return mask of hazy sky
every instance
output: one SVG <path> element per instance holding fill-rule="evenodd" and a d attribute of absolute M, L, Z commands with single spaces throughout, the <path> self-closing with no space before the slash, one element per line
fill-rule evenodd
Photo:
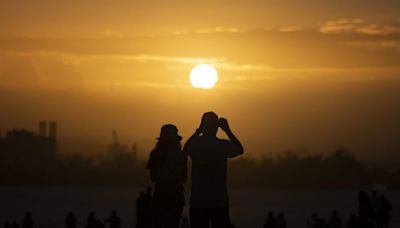
<path fill-rule="evenodd" d="M 242 140 L 249 156 L 274 153 L 287 149 L 296 149 L 327 152 L 343 145 L 365 159 L 400 160 L 400 2 L 396 0 L 334 0 L 290 0 L 202 1 L 174 0 L 170 1 L 94 0 L 69 1 L 39 0 L 35 1 L 13 0 L 1 0 L 0 5 L 0 127 L 3 133 L 12 127 L 36 129 L 37 121 L 44 119 L 59 121 L 61 146 L 76 141 L 104 145 L 111 142 L 111 130 L 116 128 L 123 143 L 138 142 L 143 154 L 151 148 L 163 123 L 175 123 L 185 139 L 195 130 L 203 112 L 213 110 L 230 120 L 232 128 Z M 220 76 L 217 86 L 211 90 L 192 89 L 188 78 L 190 69 L 198 63 L 209 63 L 216 67 Z"/>

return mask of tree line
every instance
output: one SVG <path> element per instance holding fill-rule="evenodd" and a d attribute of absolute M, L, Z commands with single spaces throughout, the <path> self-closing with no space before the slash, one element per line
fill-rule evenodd
<path fill-rule="evenodd" d="M 370 188 L 377 185 L 400 189 L 400 167 L 395 170 L 388 170 L 384 167 L 370 167 L 347 150 L 340 148 L 329 154 L 319 154 L 301 155 L 297 152 L 289 150 L 274 156 L 263 157 L 259 159 L 245 158 L 235 159 L 229 163 L 229 169 L 228 184 L 233 187 L 246 188 L 267 188 L 271 189 L 322 188 L 332 189 L 355 188 Z M 0 185 L 68 185 L 125 186 L 134 186 L 141 187 L 149 184 L 149 172 L 145 169 L 147 161 L 138 159 L 130 154 L 121 152 L 95 158 L 91 158 L 78 155 L 65 156 L 52 160 L 25 160 L 9 162 L 6 158 L 0 158 Z"/>

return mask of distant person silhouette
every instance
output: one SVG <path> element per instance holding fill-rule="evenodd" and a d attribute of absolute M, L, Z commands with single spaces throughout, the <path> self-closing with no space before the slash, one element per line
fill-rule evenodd
<path fill-rule="evenodd" d="M 9 221 L 5 221 L 4 224 L 4 228 L 11 228 L 11 223 Z"/>
<path fill-rule="evenodd" d="M 315 213 L 313 215 L 312 213 L 310 224 L 309 222 L 310 227 L 315 228 L 324 228 L 326 227 L 326 223 L 324 219 L 323 218 L 319 218 Z"/>
<path fill-rule="evenodd" d="M 359 191 L 358 196 L 358 207 L 359 205 L 358 214 L 358 220 L 360 224 L 360 226 L 365 227 L 367 227 L 371 225 L 372 219 L 371 221 L 372 213 L 373 213 L 372 206 L 370 198 L 366 192 L 364 191 Z"/>
<path fill-rule="evenodd" d="M 85 227 L 88 228 L 97 228 L 97 218 L 95 216 L 94 212 L 90 212 L 89 216 L 87 218 L 87 223 Z"/>
<path fill-rule="evenodd" d="M 143 211 L 144 220 L 146 227 L 148 227 L 153 226 L 154 220 L 153 222 L 154 216 L 154 206 L 153 191 L 151 187 L 149 186 L 148 186 L 144 195 L 143 201 L 144 205 Z"/>
<path fill-rule="evenodd" d="M 141 228 L 146 227 L 146 196 L 144 192 L 140 192 L 140 194 L 136 201 L 136 218 L 137 222 L 135 228 Z"/>
<path fill-rule="evenodd" d="M 108 218 L 104 220 L 107 223 L 109 223 L 109 227 L 112 228 L 119 228 L 121 224 L 121 220 L 119 216 L 117 214 L 116 210 L 113 210 L 112 213 L 112 215 Z"/>
<path fill-rule="evenodd" d="M 342 228 L 343 224 L 342 223 L 341 217 L 340 219 L 336 210 L 335 209 L 332 213 L 332 214 L 329 220 L 328 221 L 328 228 Z"/>
<path fill-rule="evenodd" d="M 378 217 L 380 203 L 380 199 L 376 190 L 373 190 L 371 194 L 370 201 L 370 219 L 374 221 L 377 221 Z"/>
<path fill-rule="evenodd" d="M 183 152 L 181 146 L 182 137 L 178 135 L 178 129 L 173 124 L 167 124 L 162 127 L 158 141 L 155 147 L 151 152 L 147 167 L 150 171 L 152 181 L 155 182 L 155 186 L 153 199 L 154 203 L 154 222 L 155 227 L 175 228 L 179 228 L 180 220 L 184 205 L 184 184 L 187 178 L 187 157 Z"/>
<path fill-rule="evenodd" d="M 378 213 L 378 221 L 382 226 L 383 228 L 387 228 L 389 227 L 390 219 L 390 213 L 392 209 L 392 206 L 388 201 L 385 196 L 381 196 L 380 199 Z"/>
<path fill-rule="evenodd" d="M 66 228 L 76 228 L 76 223 L 77 221 L 74 214 L 71 212 L 69 212 L 67 216 L 65 221 L 66 225 Z"/>
<path fill-rule="evenodd" d="M 273 211 L 271 211 L 269 212 L 264 225 L 264 228 L 275 228 L 276 223 L 276 219 Z"/>
<path fill-rule="evenodd" d="M 26 212 L 25 217 L 22 222 L 22 228 L 33 228 L 34 222 L 32 218 L 31 214 L 28 210 L 28 212 Z"/>
<path fill-rule="evenodd" d="M 279 213 L 278 214 L 278 215 L 276 219 L 275 228 L 286 228 L 287 226 L 286 218 L 285 217 L 283 213 L 281 212 Z"/>
<path fill-rule="evenodd" d="M 190 218 L 192 228 L 205 228 L 209 227 L 210 221 L 213 228 L 225 228 L 230 227 L 229 208 L 229 204 L 226 179 L 227 173 L 227 159 L 243 154 L 243 147 L 239 141 L 232 132 L 226 119 L 220 118 L 213 112 L 208 112 L 203 114 L 200 126 L 185 144 L 184 150 L 192 160 L 192 188 L 190 204 Z M 219 127 L 228 135 L 229 140 L 216 138 L 216 136 Z"/>

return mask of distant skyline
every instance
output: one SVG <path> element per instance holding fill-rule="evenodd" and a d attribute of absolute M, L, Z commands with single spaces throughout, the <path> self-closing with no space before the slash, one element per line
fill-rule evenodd
<path fill-rule="evenodd" d="M 311 151 L 331 151 L 340 146 L 347 148 L 365 160 L 400 160 L 400 15 L 400 3 L 395 0 L 382 1 L 368 0 L 308 0 L 194 1 L 173 0 L 169 1 L 154 0 L 146 1 L 111 0 L 58 1 L 42 0 L 38 1 L 6 0 L 0 2 L 0 127 L 3 132 L 14 127 L 36 130 L 38 121 L 45 119 L 58 121 L 60 128 L 60 140 L 66 142 L 85 139 L 102 145 L 111 142 L 111 131 L 116 128 L 123 143 L 139 143 L 142 154 L 151 148 L 162 124 L 173 123 L 177 125 L 185 140 L 197 127 L 201 113 L 212 110 L 229 119 L 232 127 L 242 140 L 248 156 L 260 156 L 264 153 L 276 153 L 283 150 L 307 148 Z M 189 82 L 189 70 L 198 63 L 209 63 L 217 68 L 220 78 L 215 88 L 211 90 L 194 89 Z"/>

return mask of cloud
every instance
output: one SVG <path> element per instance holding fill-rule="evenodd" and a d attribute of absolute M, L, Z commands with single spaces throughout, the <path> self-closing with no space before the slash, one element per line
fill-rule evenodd
<path fill-rule="evenodd" d="M 184 56 L 172 56 L 145 54 L 134 54 L 130 55 L 120 54 L 81 54 L 77 55 L 60 52 L 50 51 L 40 51 L 20 52 L 0 51 L 0 54 L 20 55 L 24 57 L 32 57 L 33 60 L 39 56 L 47 56 L 60 59 L 65 66 L 84 64 L 87 61 L 103 60 L 121 62 L 136 62 L 140 63 L 155 62 L 170 64 L 177 64 L 179 69 L 182 65 L 192 66 L 197 64 L 206 63 L 210 64 L 222 70 L 237 72 L 254 72 L 277 73 L 335 73 L 358 72 L 362 72 L 381 71 L 387 69 L 395 70 L 400 73 L 400 68 L 396 67 L 312 67 L 277 67 L 266 64 L 243 63 L 231 61 L 227 59 L 218 57 L 212 58 L 207 58 Z M 367 48 L 399 48 L 400 44 L 399 41 L 351 41 L 344 44 L 351 46 Z"/>
<path fill-rule="evenodd" d="M 227 27 L 222 27 L 216 26 L 218 27 L 210 28 L 206 28 L 194 30 L 179 30 L 175 32 L 175 35 L 179 35 L 196 34 L 205 34 L 222 33 L 242 33 L 247 31 L 244 29 L 239 28 L 235 27 L 231 27 L 225 28 Z"/>
<path fill-rule="evenodd" d="M 400 25 L 396 23 L 390 24 L 381 24 L 375 23 L 371 24 L 366 22 L 364 19 L 358 18 L 352 19 L 345 19 L 331 20 L 323 23 L 320 27 L 320 32 L 326 34 L 334 34 L 353 33 L 357 33 L 367 35 L 383 35 L 400 34 Z"/>
<path fill-rule="evenodd" d="M 356 18 L 354 19 L 345 19 L 331 20 L 324 23 L 320 26 L 320 32 L 328 34 L 345 33 L 353 32 L 353 31 L 357 29 L 358 26 L 364 23 L 364 20 L 360 18 Z"/>
<path fill-rule="evenodd" d="M 329 32 L 358 31 L 358 27 L 367 28 L 363 19 L 344 19 L 325 23 L 331 27 L 326 31 L 328 35 L 321 35 L 318 30 L 304 29 L 300 26 L 275 27 L 270 29 L 249 30 L 235 34 L 218 32 L 196 36 L 191 34 L 178 36 L 171 34 L 151 38 L 145 37 L 126 37 L 122 38 L 114 37 L 83 38 L 13 37 L 0 37 L 0 53 L 0 57 L 4 59 L 12 59 L 16 56 L 32 59 L 35 63 L 39 61 L 44 64 L 49 61 L 58 60 L 65 64 L 74 66 L 83 73 L 88 71 L 92 73 L 96 69 L 107 68 L 110 73 L 114 71 L 125 73 L 132 71 L 144 71 L 153 73 L 158 70 L 150 64 L 140 64 L 153 62 L 165 72 L 181 72 L 187 70 L 195 64 L 204 63 L 212 64 L 222 70 L 243 74 L 263 72 L 271 73 L 302 72 L 324 72 L 342 71 L 346 69 L 377 67 L 399 67 L 398 59 L 400 55 L 399 49 L 400 35 L 380 36 L 349 32 L 340 36 Z M 395 30 L 386 28 L 385 33 Z M 212 31 L 222 31 L 226 30 L 221 28 Z M 374 30 L 378 30 L 376 26 L 372 26 Z M 289 36 L 286 32 L 292 32 Z"/>
<path fill-rule="evenodd" d="M 361 27 L 359 27 L 357 31 L 360 33 L 364 34 L 373 35 L 385 35 L 396 34 L 400 34 L 400 25 L 385 25 L 375 24 L 372 24 Z"/>
<path fill-rule="evenodd" d="M 244 33 L 249 32 L 260 31 L 258 30 L 251 30 L 242 28 L 234 27 L 215 27 L 213 28 L 208 28 L 193 30 L 180 30 L 175 32 L 174 34 L 177 35 L 199 34 L 205 34 L 224 33 Z M 286 26 L 276 27 L 274 28 L 268 27 L 261 29 L 261 31 L 267 31 L 272 32 L 270 31 L 276 32 L 274 31 L 281 32 L 295 32 L 302 31 L 304 27 L 297 25 L 293 25 L 291 26 Z"/>
<path fill-rule="evenodd" d="M 295 32 L 302 31 L 303 29 L 303 27 L 301 26 L 287 26 L 283 27 L 280 27 L 278 30 L 278 31 L 283 32 Z"/>

